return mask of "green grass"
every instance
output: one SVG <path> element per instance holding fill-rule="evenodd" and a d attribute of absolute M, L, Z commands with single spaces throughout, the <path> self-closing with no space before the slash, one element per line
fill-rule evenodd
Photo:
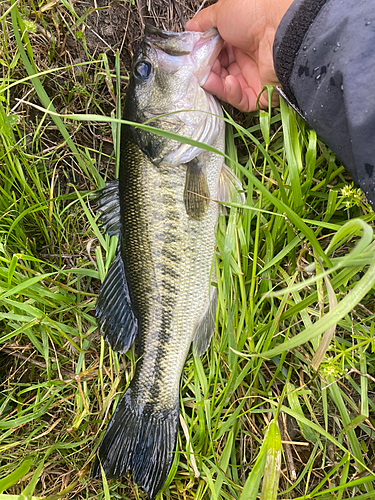
<path fill-rule="evenodd" d="M 227 118 L 227 162 L 242 179 L 247 200 L 245 207 L 233 207 L 228 217 L 220 219 L 214 267 L 218 278 L 219 301 L 214 338 L 207 354 L 201 358 L 188 357 L 181 383 L 181 420 L 176 457 L 162 499 L 289 499 L 373 498 L 374 420 L 374 294 L 375 274 L 373 224 L 375 216 L 334 156 L 283 102 L 277 110 L 242 117 L 240 125 Z M 91 462 L 107 423 L 134 371 L 135 351 L 120 356 L 110 351 L 97 333 L 94 312 L 96 295 L 116 249 L 116 239 L 103 236 L 89 205 L 89 192 L 100 187 L 118 170 L 119 124 L 121 98 L 119 60 L 111 71 L 107 58 L 101 54 L 81 65 L 52 70 L 42 62 L 34 47 L 32 13 L 41 11 L 30 2 L 30 11 L 20 2 L 0 15 L 4 33 L 0 50 L 3 70 L 0 85 L 0 308 L 1 361 L 0 376 L 0 500 L 24 498 L 74 499 L 147 498 L 128 477 L 107 483 L 90 479 Z M 114 154 L 103 147 L 104 141 L 87 141 L 88 132 L 94 128 L 98 135 L 114 142 Z M 113 116 L 102 96 L 111 81 Z M 39 18 L 48 30 L 53 30 L 52 17 Z M 60 92 L 51 96 L 51 81 Z M 67 3 L 58 8 L 73 8 Z"/>

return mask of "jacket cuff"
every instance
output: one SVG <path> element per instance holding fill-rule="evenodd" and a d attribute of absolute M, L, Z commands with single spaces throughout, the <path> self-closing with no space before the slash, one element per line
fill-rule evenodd
<path fill-rule="evenodd" d="M 297 103 L 290 86 L 290 80 L 297 54 L 300 50 L 307 32 L 322 8 L 328 0 L 294 0 L 294 1 L 284 16 L 276 32 L 273 48 L 273 56 L 276 75 L 283 88 L 283 90 L 289 100 L 298 108 Z"/>

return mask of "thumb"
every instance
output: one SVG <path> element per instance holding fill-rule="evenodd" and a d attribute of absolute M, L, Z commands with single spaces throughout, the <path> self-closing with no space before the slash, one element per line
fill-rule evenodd
<path fill-rule="evenodd" d="M 204 32 L 214 27 L 217 27 L 217 3 L 206 8 L 201 11 L 193 18 L 186 23 L 186 30 L 191 31 L 200 31 Z"/>

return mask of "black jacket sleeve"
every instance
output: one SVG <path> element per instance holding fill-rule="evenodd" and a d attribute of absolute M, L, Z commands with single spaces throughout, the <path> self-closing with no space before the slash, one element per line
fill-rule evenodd
<path fill-rule="evenodd" d="M 278 26 L 274 44 L 274 63 L 277 76 L 289 101 L 296 107 L 307 122 L 333 151 L 352 175 L 355 183 L 361 187 L 373 207 L 375 206 L 375 0 L 295 0 Z"/>

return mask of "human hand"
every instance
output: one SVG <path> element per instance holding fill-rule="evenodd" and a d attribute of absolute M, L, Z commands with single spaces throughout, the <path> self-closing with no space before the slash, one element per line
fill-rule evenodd
<path fill-rule="evenodd" d="M 192 31 L 205 31 L 213 27 L 217 28 L 225 43 L 220 55 L 213 66 L 210 74 L 203 88 L 242 111 L 247 112 L 256 110 L 258 96 L 265 85 L 278 85 L 273 63 L 273 44 L 276 31 L 281 19 L 293 0 L 220 0 L 215 4 L 204 9 L 186 24 L 186 29 Z M 268 106 L 268 95 L 264 92 L 259 99 L 259 106 L 263 108 Z"/>

